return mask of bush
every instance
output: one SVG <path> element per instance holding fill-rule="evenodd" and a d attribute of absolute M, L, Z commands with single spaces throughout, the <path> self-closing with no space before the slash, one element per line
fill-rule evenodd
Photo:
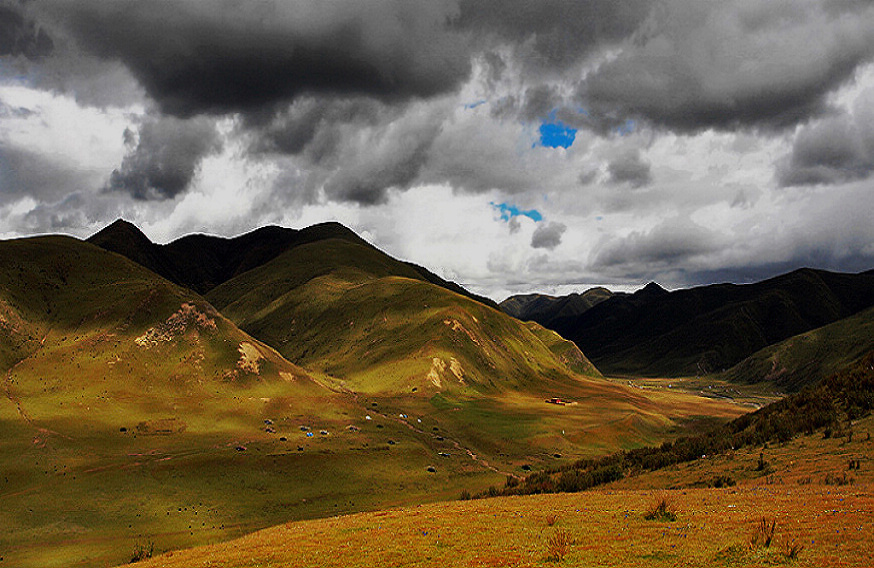
<path fill-rule="evenodd" d="M 149 542 L 145 544 L 137 543 L 131 555 L 130 563 L 135 563 L 152 557 L 154 549 L 154 542 Z"/>
<path fill-rule="evenodd" d="M 736 481 L 731 477 L 727 475 L 719 475 L 714 477 L 710 484 L 711 487 L 718 488 L 727 487 L 731 487 L 736 485 Z"/>
<path fill-rule="evenodd" d="M 758 522 L 750 539 L 749 544 L 751 549 L 769 548 L 773 540 L 776 524 L 776 520 L 772 520 L 770 524 L 764 516 L 759 523 Z"/>
<path fill-rule="evenodd" d="M 547 537 L 547 561 L 561 562 L 569 551 L 573 541 L 569 533 L 564 530 L 559 530 Z"/>
<path fill-rule="evenodd" d="M 677 517 L 666 497 L 661 497 L 654 506 L 649 509 L 644 516 L 645 520 L 668 522 L 676 521 Z"/>

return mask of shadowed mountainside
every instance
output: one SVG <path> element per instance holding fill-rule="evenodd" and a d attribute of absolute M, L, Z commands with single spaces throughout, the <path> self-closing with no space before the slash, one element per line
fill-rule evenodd
<path fill-rule="evenodd" d="M 819 381 L 862 357 L 865 353 L 874 350 L 874 308 L 868 308 L 858 313 L 830 324 L 790 338 L 758 351 L 718 376 L 719 379 L 737 383 L 771 382 L 784 391 L 792 392 Z"/>
<path fill-rule="evenodd" d="M 652 283 L 632 295 L 615 296 L 593 307 L 579 316 L 558 319 L 550 326 L 564 337 L 573 340 L 598 368 L 607 374 L 655 376 L 676 376 L 711 373 L 727 369 L 758 350 L 788 338 L 834 322 L 874 305 L 874 273 L 845 274 L 809 269 L 802 269 L 758 283 L 746 285 L 721 284 L 669 292 Z"/>
<path fill-rule="evenodd" d="M 546 327 L 551 327 L 554 321 L 563 317 L 572 317 L 580 315 L 595 305 L 612 297 L 615 294 L 606 288 L 598 287 L 587 290 L 581 294 L 573 293 L 569 295 L 557 297 L 540 294 L 515 295 L 507 298 L 498 305 L 506 313 L 524 321 L 534 321 Z"/>

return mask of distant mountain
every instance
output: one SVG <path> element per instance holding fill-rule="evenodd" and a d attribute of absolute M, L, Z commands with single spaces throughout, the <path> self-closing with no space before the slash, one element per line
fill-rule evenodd
<path fill-rule="evenodd" d="M 729 368 L 760 349 L 788 338 L 834 322 L 874 305 L 874 273 L 844 274 L 808 269 L 801 269 L 766 281 L 747 285 L 721 284 L 669 292 L 654 283 L 631 295 L 613 297 L 576 316 L 557 318 L 549 326 L 564 337 L 573 340 L 598 368 L 607 374 L 657 376 L 675 376 L 717 372 Z"/>
<path fill-rule="evenodd" d="M 177 284 L 184 286 L 203 294 L 236 276 L 266 263 L 286 251 L 298 246 L 329 239 L 341 239 L 366 247 L 375 248 L 345 226 L 335 222 L 322 223 L 300 230 L 271 226 L 264 227 L 237 237 L 227 238 L 198 234 L 187 235 L 165 245 L 153 244 L 135 225 L 120 219 L 88 238 L 88 242 L 124 256 Z M 410 263 L 405 263 L 419 278 L 493 307 L 497 306 L 492 300 L 471 293 L 454 283 L 443 279 L 424 268 Z"/>
<path fill-rule="evenodd" d="M 553 322 L 560 318 L 578 316 L 599 303 L 612 297 L 614 293 L 604 287 L 597 287 L 588 290 L 581 294 L 577 293 L 558 297 L 540 294 L 531 294 L 510 296 L 499 304 L 501 310 L 510 315 L 524 321 L 534 321 L 546 327 L 550 327 Z"/>

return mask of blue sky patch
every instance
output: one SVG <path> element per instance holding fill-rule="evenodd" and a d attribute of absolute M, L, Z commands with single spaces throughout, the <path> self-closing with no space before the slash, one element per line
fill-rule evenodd
<path fill-rule="evenodd" d="M 544 123 L 539 127 L 540 141 L 542 146 L 555 148 L 558 147 L 567 148 L 571 146 L 574 142 L 577 129 L 568 126 L 559 121 Z"/>
<path fill-rule="evenodd" d="M 528 217 L 537 222 L 541 221 L 543 218 L 541 213 L 535 209 L 525 211 L 518 208 L 517 206 L 506 203 L 497 203 L 491 202 L 490 204 L 495 208 L 499 210 L 501 214 L 501 219 L 508 221 L 512 218 L 520 215 Z"/>

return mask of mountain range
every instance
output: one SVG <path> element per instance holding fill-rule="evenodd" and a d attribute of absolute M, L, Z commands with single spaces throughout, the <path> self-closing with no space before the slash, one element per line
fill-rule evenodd
<path fill-rule="evenodd" d="M 603 373 L 610 375 L 648 376 L 671 376 L 704 375 L 725 371 L 761 349 L 848 317 L 874 305 L 874 272 L 844 274 L 812 269 L 802 269 L 763 281 L 747 285 L 717 284 L 669 292 L 653 282 L 633 294 L 614 295 L 578 313 L 555 314 L 551 306 L 562 304 L 563 298 L 554 299 L 539 309 L 532 309 L 525 313 L 529 319 L 540 321 L 577 345 Z M 769 373 L 760 373 L 744 380 L 765 380 Z M 514 297 L 502 302 L 502 308 L 511 313 L 506 306 L 517 302 Z"/>

